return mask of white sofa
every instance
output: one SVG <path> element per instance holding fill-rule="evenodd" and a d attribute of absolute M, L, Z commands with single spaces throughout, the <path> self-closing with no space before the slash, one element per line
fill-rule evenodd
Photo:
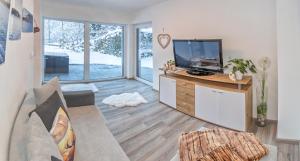
<path fill-rule="evenodd" d="M 85 105 L 87 106 L 73 107 L 69 107 L 68 110 L 72 125 L 76 135 L 76 146 L 75 161 L 129 161 L 129 159 L 106 125 L 105 120 L 102 114 L 95 105 Z M 35 107 L 35 100 L 33 92 L 29 92 L 26 97 L 20 108 L 15 120 L 14 126 L 12 131 L 10 144 L 9 155 L 9 161 L 27 161 L 27 152 L 28 130 L 26 129 L 26 125 L 29 119 L 29 114 Z"/>

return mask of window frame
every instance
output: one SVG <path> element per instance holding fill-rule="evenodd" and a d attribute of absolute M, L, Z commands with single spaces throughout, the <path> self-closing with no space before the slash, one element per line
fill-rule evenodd
<path fill-rule="evenodd" d="M 66 84 L 73 83 L 82 83 L 99 82 L 112 80 L 116 80 L 125 78 L 125 64 L 126 60 L 125 60 L 127 53 L 125 49 L 126 49 L 127 39 L 127 33 L 126 35 L 127 29 L 127 25 L 123 24 L 115 23 L 107 23 L 90 21 L 59 18 L 50 17 L 46 16 L 42 16 L 42 30 L 41 35 L 42 33 L 41 47 L 42 51 L 41 56 L 41 61 L 40 59 L 41 65 L 41 73 L 42 78 L 41 78 L 43 83 L 48 82 L 48 80 L 45 80 L 45 74 L 44 70 L 45 64 L 44 65 L 45 41 L 45 30 L 44 32 L 45 26 L 45 20 L 52 20 L 68 22 L 81 23 L 84 25 L 84 65 L 83 63 L 84 68 L 83 75 L 83 79 L 81 80 L 63 80 L 59 82 Z M 91 24 L 112 25 L 116 25 L 121 26 L 123 31 L 122 36 L 122 73 L 120 77 L 116 77 L 101 79 L 90 79 L 90 43 L 89 45 L 90 39 L 90 26 Z"/>
<path fill-rule="evenodd" d="M 135 62 L 134 60 L 135 64 L 134 71 L 135 79 L 148 85 L 153 86 L 154 80 L 151 82 L 145 79 L 140 77 L 138 74 L 139 70 L 138 72 L 139 64 L 139 58 L 138 58 L 139 56 L 138 49 L 139 51 L 138 47 L 139 49 L 138 41 L 139 37 L 138 39 L 139 34 L 138 32 L 140 28 L 146 28 L 151 27 L 153 30 L 152 22 L 144 22 L 146 23 L 136 24 L 134 26 L 134 40 L 135 48 L 134 46 L 135 52 L 134 50 L 135 54 Z M 154 36 L 152 32 L 153 39 L 152 40 L 152 45 L 154 42 Z M 154 54 L 153 52 L 153 48 L 152 50 L 152 54 Z M 154 74 L 153 76 L 153 80 L 154 78 Z M 153 69 L 154 71 L 154 66 Z M 153 56 L 154 58 L 154 55 Z"/>

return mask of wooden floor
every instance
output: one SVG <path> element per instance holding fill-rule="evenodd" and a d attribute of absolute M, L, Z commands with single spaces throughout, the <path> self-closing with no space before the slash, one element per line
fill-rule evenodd
<path fill-rule="evenodd" d="M 131 161 L 169 161 L 175 154 L 178 148 L 177 146 L 178 136 L 183 132 L 187 132 L 199 129 L 201 127 L 213 128 L 218 126 L 193 118 L 168 107 L 166 105 L 159 103 L 158 92 L 154 91 L 151 87 L 133 80 L 117 80 L 106 82 L 96 83 L 96 84 L 100 91 L 96 94 L 96 101 L 107 121 L 108 126 L 113 134 L 129 157 Z M 266 128 L 258 128 L 254 126 L 252 132 L 256 134 L 264 143 L 274 145 L 278 147 L 278 161 L 300 161 L 300 157 L 299 142 L 291 142 L 289 143 L 276 141 L 276 123 L 270 123 Z M 116 108 L 107 106 L 102 103 L 103 98 L 115 94 L 125 93 L 123 92 L 138 92 L 144 96 L 149 102 L 145 104 L 135 107 Z"/>

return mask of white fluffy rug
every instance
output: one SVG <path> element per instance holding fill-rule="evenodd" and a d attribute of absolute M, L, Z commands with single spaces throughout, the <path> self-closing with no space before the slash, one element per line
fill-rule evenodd
<path fill-rule="evenodd" d="M 113 95 L 104 99 L 102 102 L 105 104 L 117 107 L 133 106 L 136 106 L 143 103 L 147 103 L 147 100 L 137 92 L 133 92 L 135 93 L 125 93 L 118 95 Z"/>
<path fill-rule="evenodd" d="M 88 84 L 65 84 L 61 86 L 61 88 L 63 92 L 73 92 L 84 91 L 89 90 L 94 92 L 94 93 L 98 92 L 98 88 L 94 85 L 96 84 L 90 83 Z"/>

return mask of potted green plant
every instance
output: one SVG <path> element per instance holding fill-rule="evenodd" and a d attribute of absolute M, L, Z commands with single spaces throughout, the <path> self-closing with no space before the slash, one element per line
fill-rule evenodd
<path fill-rule="evenodd" d="M 259 67 L 260 67 L 257 77 L 258 75 L 259 84 L 257 87 L 256 91 L 257 99 L 257 118 L 256 125 L 262 127 L 266 126 L 267 113 L 268 105 L 268 95 L 267 78 L 268 76 L 267 71 L 271 64 L 271 62 L 269 58 L 265 57 L 259 61 Z"/>
<path fill-rule="evenodd" d="M 229 76 L 231 80 L 235 81 L 238 80 L 242 80 L 244 75 L 248 73 L 249 71 L 253 73 L 256 73 L 256 67 L 252 61 L 251 60 L 237 59 L 232 59 L 230 60 L 229 60 L 227 65 L 224 66 L 224 68 L 229 68 L 230 70 Z"/>
<path fill-rule="evenodd" d="M 175 65 L 175 61 L 173 60 L 168 60 L 167 62 L 168 70 L 170 70 L 175 71 L 176 69 Z"/>
<path fill-rule="evenodd" d="M 166 64 L 165 63 L 163 68 L 160 68 L 160 70 L 164 71 L 164 74 L 167 75 L 167 71 L 176 71 L 175 61 L 173 60 L 168 60 Z"/>

